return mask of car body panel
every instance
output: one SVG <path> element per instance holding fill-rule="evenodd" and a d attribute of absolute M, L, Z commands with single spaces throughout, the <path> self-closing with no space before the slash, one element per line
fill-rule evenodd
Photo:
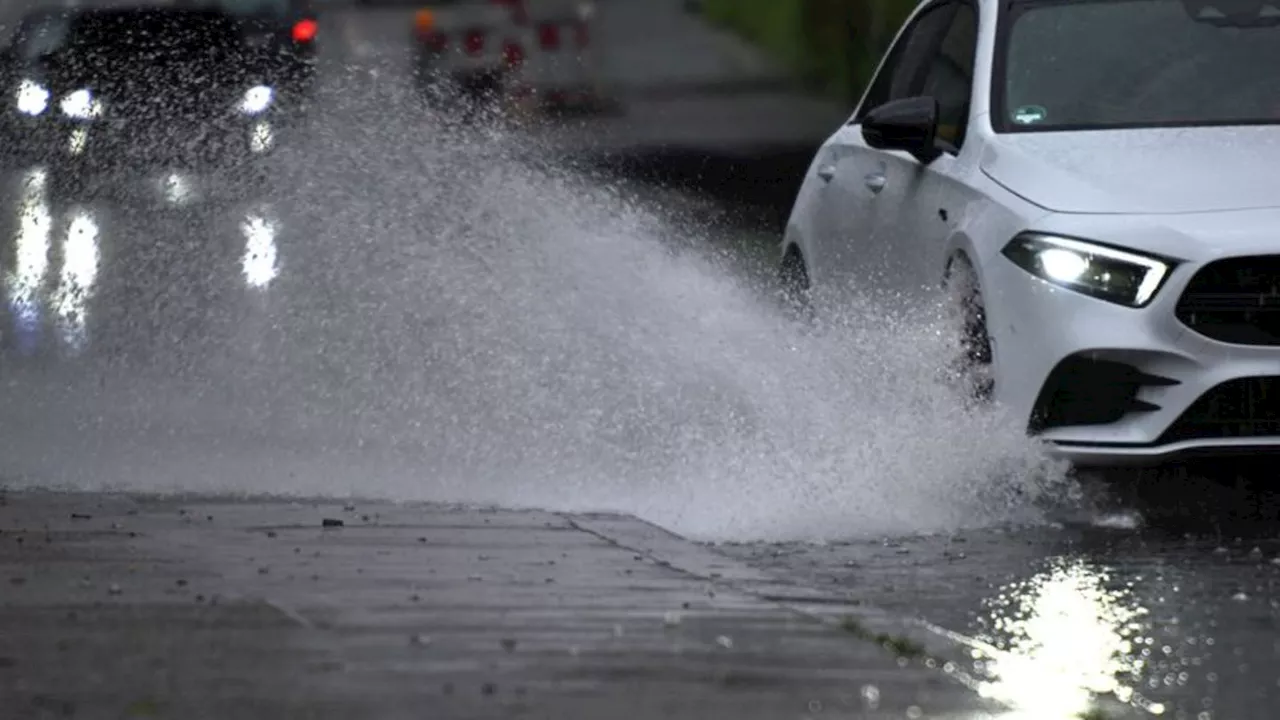
<path fill-rule="evenodd" d="M 997 182 L 1022 194 L 1030 201 L 1054 211 L 1076 213 L 1176 213 L 1280 207 L 1280 196 L 1271 180 L 1280 164 L 1280 134 L 1271 126 L 1202 127 L 1011 134 L 986 147 L 981 166 Z"/>
<path fill-rule="evenodd" d="M 824 275 L 816 280 L 825 284 L 850 282 L 850 274 L 859 269 L 857 249 L 853 219 L 867 217 L 871 210 L 872 196 L 860 178 L 873 171 L 875 160 L 856 129 L 846 125 L 840 128 L 820 150 L 806 177 L 799 201 L 813 209 L 802 216 L 811 220 L 808 226 L 796 229 L 802 238 L 825 238 L 829 241 L 805 243 L 806 258 L 812 254 L 814 265 Z M 834 173 L 827 180 L 823 173 Z"/>

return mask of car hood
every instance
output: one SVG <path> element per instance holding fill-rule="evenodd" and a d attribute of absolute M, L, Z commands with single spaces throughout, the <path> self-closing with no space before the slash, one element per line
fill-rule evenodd
<path fill-rule="evenodd" d="M 1012 192 L 1048 210 L 1067 213 L 1123 213 L 1150 214 L 1188 213 L 1280 207 L 1280 193 L 1275 189 L 1274 178 L 1280 163 L 1280 126 L 1247 126 L 1000 134 L 984 151 L 980 166 L 987 175 Z"/>

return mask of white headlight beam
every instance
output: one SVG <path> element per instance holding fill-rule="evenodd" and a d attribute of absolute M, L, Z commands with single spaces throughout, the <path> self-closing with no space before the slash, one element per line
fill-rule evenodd
<path fill-rule="evenodd" d="M 247 90 L 239 106 L 242 113 L 249 115 L 257 115 L 267 110 L 273 101 L 274 95 L 272 88 L 264 85 L 258 85 Z"/>
<path fill-rule="evenodd" d="M 88 89 L 81 89 L 73 92 L 64 97 L 60 104 L 60 108 L 66 116 L 77 119 L 87 119 L 98 116 L 101 112 L 101 104 Z"/>
<path fill-rule="evenodd" d="M 1080 278 L 1086 273 L 1091 257 L 1103 258 L 1130 265 L 1143 271 L 1142 278 L 1132 300 L 1133 307 L 1142 307 L 1152 299 L 1172 269 L 1172 265 L 1159 259 L 1081 240 L 1047 234 L 1028 232 L 1017 236 L 1011 244 L 1019 244 L 1035 254 L 1047 279 L 1067 285 L 1079 285 Z"/>
<path fill-rule="evenodd" d="M 50 91 L 41 85 L 29 79 L 23 79 L 18 86 L 15 99 L 17 110 L 25 115 L 37 116 L 42 114 L 47 109 L 51 95 Z"/>

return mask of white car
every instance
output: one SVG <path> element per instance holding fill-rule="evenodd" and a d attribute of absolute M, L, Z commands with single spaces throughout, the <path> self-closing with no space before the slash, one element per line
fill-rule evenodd
<path fill-rule="evenodd" d="M 936 293 L 941 282 L 967 320 L 967 370 L 982 394 L 1025 420 L 1029 432 L 1048 441 L 1053 452 L 1081 466 L 1159 465 L 1190 455 L 1280 450 L 1280 72 L 1280 10 L 1259 0 L 929 0 L 917 8 L 897 36 L 853 116 L 819 150 L 800 189 L 782 244 L 784 278 L 799 298 L 813 298 L 824 288 Z"/>

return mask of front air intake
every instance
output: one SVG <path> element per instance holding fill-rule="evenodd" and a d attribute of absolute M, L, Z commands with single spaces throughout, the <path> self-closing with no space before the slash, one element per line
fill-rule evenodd
<path fill-rule="evenodd" d="M 1131 413 L 1156 411 L 1160 407 L 1137 398 L 1141 387 L 1175 385 L 1178 381 L 1145 373 L 1126 363 L 1091 357 L 1088 352 L 1065 357 L 1051 372 L 1036 400 L 1028 428 L 1030 433 L 1037 434 L 1051 429 L 1070 426 L 1099 425 L 1114 423 Z"/>

